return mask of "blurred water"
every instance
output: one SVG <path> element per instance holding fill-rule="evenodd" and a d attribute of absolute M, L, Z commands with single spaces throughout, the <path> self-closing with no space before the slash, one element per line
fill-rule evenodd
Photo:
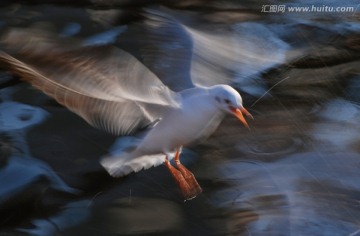
<path fill-rule="evenodd" d="M 109 1 L 108 9 L 99 3 L 99 9 L 72 6 L 7 4 L 0 9 L 0 24 L 3 31 L 17 27 L 39 30 L 59 36 L 64 42 L 75 37 L 77 43 L 69 45 L 76 48 L 86 44 L 113 44 L 132 53 L 160 77 L 165 76 L 173 86 L 177 78 L 192 76 L 195 83 L 212 84 L 221 81 L 231 83 L 242 93 L 245 105 L 256 119 L 250 123 L 251 131 L 246 130 L 235 119 L 227 118 L 210 139 L 183 154 L 184 163 L 194 172 L 203 188 L 203 193 L 194 200 L 184 202 L 164 165 L 119 179 L 110 178 L 99 164 L 97 159 L 118 145 L 125 145 L 123 140 L 92 128 L 77 116 L 25 83 L 13 83 L 14 78 L 2 71 L 0 75 L 1 94 L 0 115 L 0 178 L 0 213 L 0 234 L 9 235 L 351 235 L 360 235 L 359 223 L 360 215 L 360 141 L 359 130 L 360 98 L 359 94 L 360 80 L 360 27 L 359 6 L 357 1 L 314 3 L 267 1 L 263 3 L 228 1 L 190 1 L 166 3 L 167 8 L 139 3 L 129 6 L 124 1 Z M 306 6 L 310 5 L 353 6 L 356 11 L 336 13 L 324 12 L 260 12 L 264 5 Z M 158 21 L 162 14 L 170 16 L 187 30 Z M 61 50 L 52 48 L 51 42 L 42 49 Z M 181 41 L 190 36 L 193 41 Z M 30 43 L 43 44 L 38 41 Z"/>

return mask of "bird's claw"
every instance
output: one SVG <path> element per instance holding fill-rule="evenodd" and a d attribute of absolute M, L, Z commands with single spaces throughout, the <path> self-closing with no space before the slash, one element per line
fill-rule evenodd
<path fill-rule="evenodd" d="M 187 169 L 177 160 L 175 160 L 175 162 L 177 169 L 171 165 L 167 158 L 166 159 L 164 163 L 174 178 L 179 187 L 182 194 L 185 199 L 185 201 L 190 200 L 194 198 L 199 194 L 203 191 L 192 173 Z"/>

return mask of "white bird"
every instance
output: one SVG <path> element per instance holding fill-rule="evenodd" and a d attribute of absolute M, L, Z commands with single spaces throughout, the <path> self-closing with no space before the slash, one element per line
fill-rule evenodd
<path fill-rule="evenodd" d="M 79 49 L 60 52 L 48 48 L 50 43 L 46 43 L 46 50 L 29 50 L 31 45 L 10 50 L 11 54 L 0 52 L 0 60 L 8 70 L 18 75 L 84 119 L 91 125 L 117 135 L 125 135 L 152 124 L 145 136 L 137 146 L 124 152 L 118 156 L 107 156 L 101 159 L 102 166 L 114 177 L 119 177 L 164 163 L 171 173 L 179 186 L 183 196 L 187 199 L 193 198 L 202 191 L 193 174 L 182 165 L 180 161 L 181 148 L 209 136 L 218 126 L 226 114 L 231 114 L 235 116 L 248 128 L 244 115 L 252 117 L 248 111 L 244 108 L 242 98 L 238 92 L 230 86 L 223 84 L 207 87 L 193 86 L 192 82 L 185 79 L 186 86 L 181 91 L 175 92 L 168 87 L 151 71 L 132 55 L 120 49 L 110 46 L 83 47 Z M 175 167 L 168 162 L 175 157 Z M 177 83 L 168 79 L 167 83 Z"/>

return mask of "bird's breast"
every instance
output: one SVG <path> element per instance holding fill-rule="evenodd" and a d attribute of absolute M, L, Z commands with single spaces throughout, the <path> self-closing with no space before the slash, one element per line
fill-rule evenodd
<path fill-rule="evenodd" d="M 162 120 L 156 125 L 152 131 L 150 131 L 148 139 L 157 140 L 163 144 L 163 148 L 171 152 L 175 148 L 189 144 L 207 137 L 217 128 L 223 117 L 223 113 L 208 104 L 202 104 L 197 101 L 197 104 L 193 104 L 189 103 L 179 109 L 174 110 L 164 116 Z"/>

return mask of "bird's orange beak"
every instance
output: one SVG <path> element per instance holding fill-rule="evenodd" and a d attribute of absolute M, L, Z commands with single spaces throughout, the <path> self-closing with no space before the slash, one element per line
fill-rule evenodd
<path fill-rule="evenodd" d="M 244 108 L 231 108 L 231 110 L 236 117 L 243 123 L 245 127 L 249 128 L 249 126 L 246 121 L 243 115 L 244 113 L 247 117 L 251 117 L 249 118 L 253 119 L 253 116 Z"/>

